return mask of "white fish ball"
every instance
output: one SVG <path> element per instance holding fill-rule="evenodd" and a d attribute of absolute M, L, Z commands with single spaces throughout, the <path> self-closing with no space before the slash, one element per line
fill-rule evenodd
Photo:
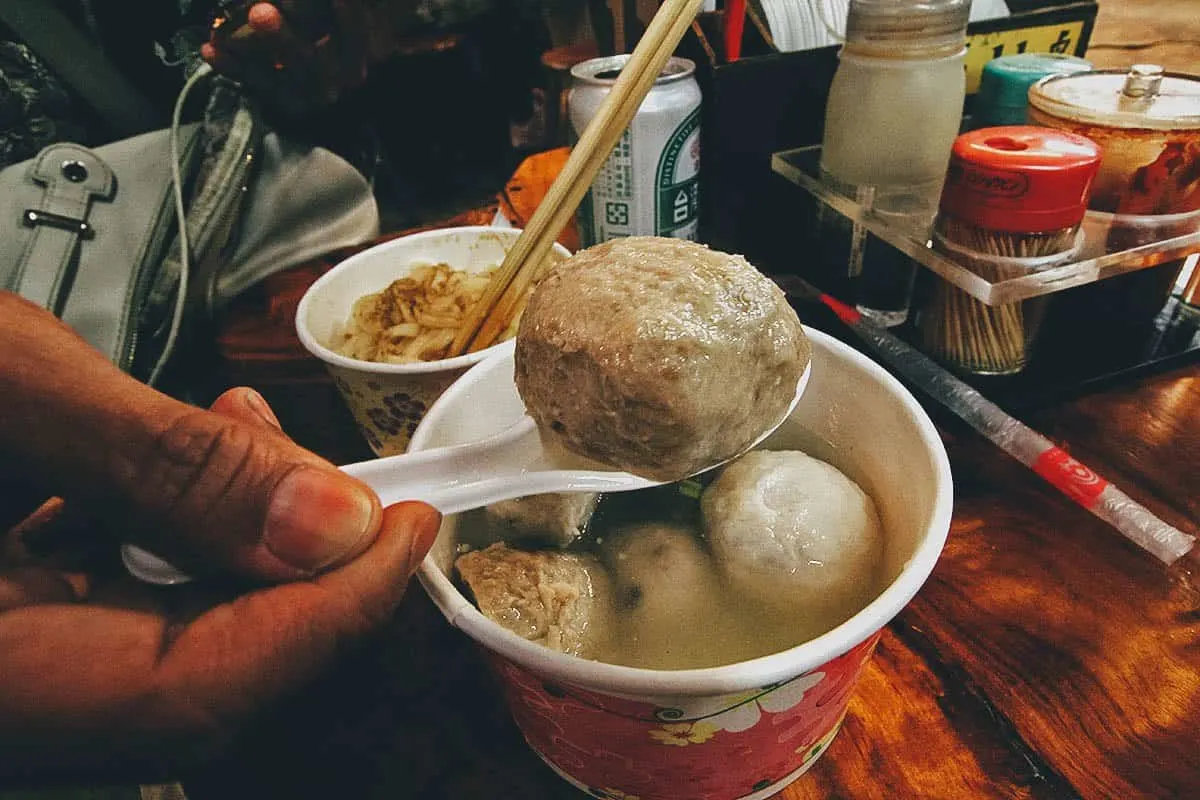
<path fill-rule="evenodd" d="M 847 617 L 873 599 L 883 544 L 882 527 L 874 502 L 855 482 L 829 464 L 798 451 L 753 451 L 729 465 L 704 493 L 701 499 L 706 535 L 719 568 L 732 590 L 767 606 L 799 614 L 843 611 Z"/>

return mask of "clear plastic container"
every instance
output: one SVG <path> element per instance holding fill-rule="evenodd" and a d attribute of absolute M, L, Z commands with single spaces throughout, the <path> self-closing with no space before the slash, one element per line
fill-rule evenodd
<path fill-rule="evenodd" d="M 987 305 L 940 278 L 929 276 L 917 317 L 917 329 L 921 349 L 954 371 L 979 375 L 1010 375 L 1020 372 L 1027 366 L 1035 346 L 1049 298 L 1044 296 L 1011 303 Z M 1003 256 L 981 250 L 979 240 L 966 247 L 954 237 L 962 233 L 939 222 L 932 241 L 937 252 L 948 254 L 983 277 L 1017 276 L 1036 273 L 1070 261 L 1078 252 L 1078 226 L 1047 233 L 1038 238 L 976 231 L 995 250 L 1012 252 L 1045 251 L 1041 256 Z"/>
<path fill-rule="evenodd" d="M 847 15 L 846 37 L 827 103 L 821 163 L 822 180 L 898 226 L 921 236 L 932 225 L 953 142 L 960 129 L 965 93 L 964 55 L 970 0 L 852 0 Z M 916 266 L 904 258 L 865 259 L 862 249 L 850 247 L 846 272 L 855 280 L 859 308 L 881 325 L 898 325 L 906 320 Z"/>
<path fill-rule="evenodd" d="M 933 249 L 949 255 L 985 280 L 993 281 L 1040 272 L 1073 260 L 1081 246 L 1080 226 L 1085 216 L 1086 200 L 1102 159 L 1100 149 L 1093 141 L 1070 133 L 1033 126 L 999 126 L 962 134 L 955 142 L 933 237 Z M 1026 367 L 1044 310 L 1045 297 L 1012 303 L 987 305 L 945 281 L 935 279 L 930 297 L 920 306 L 918 328 L 923 349 L 952 369 L 976 374 L 1001 375 L 1017 373 Z"/>
<path fill-rule="evenodd" d="M 927 227 L 934 216 L 952 144 L 960 129 L 965 82 L 961 52 L 931 60 L 879 59 L 843 51 L 831 88 L 826 115 L 826 125 L 822 156 L 822 171 L 832 184 L 852 197 L 862 192 L 849 187 L 870 187 L 875 213 L 911 219 L 915 227 Z"/>
<path fill-rule="evenodd" d="M 1101 165 L 1088 204 L 1092 217 L 1108 224 L 1106 247 L 1110 250 L 1134 248 L 1200 230 L 1200 120 L 1200 76 L 1166 72 L 1158 65 L 1138 64 L 1125 69 L 1103 70 L 1044 78 L 1029 89 L 1029 123 L 1070 131 L 1095 141 L 1103 150 Z M 1179 260 L 1087 286 L 1056 303 L 1047 318 L 1047 326 L 1066 341 L 1087 336 L 1080 346 L 1113 347 L 1137 338 L 1150 327 L 1169 296 L 1183 263 Z M 1123 324 L 1081 325 L 1079 319 L 1118 320 Z"/>
<path fill-rule="evenodd" d="M 1127 70 L 1104 70 L 1043 78 L 1029 89 L 1029 121 L 1034 124 L 1067 130 L 1094 140 L 1105 151 L 1089 206 L 1093 210 L 1127 216 L 1177 215 L 1200 211 L 1200 184 L 1194 177 L 1200 169 L 1200 76 L 1165 72 L 1157 65 L 1135 65 Z"/>

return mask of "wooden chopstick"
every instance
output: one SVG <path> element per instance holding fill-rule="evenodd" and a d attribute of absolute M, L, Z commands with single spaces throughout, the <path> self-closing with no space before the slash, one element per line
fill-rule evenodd
<path fill-rule="evenodd" d="M 472 306 L 451 347 L 449 356 L 475 351 L 491 345 L 507 329 L 529 288 L 540 278 L 558 232 L 570 221 L 585 193 L 612 151 L 698 12 L 702 0 L 667 0 L 658 9 L 609 93 L 575 145 L 567 161 L 498 270 L 481 299 Z"/>
<path fill-rule="evenodd" d="M 484 323 L 471 345 L 473 350 L 491 346 L 509 327 L 527 296 L 529 289 L 542 277 L 549 266 L 549 258 L 554 241 L 553 234 L 568 223 L 584 194 L 628 124 L 616 118 L 609 129 L 611 145 L 607 141 L 591 153 L 584 172 L 586 179 L 571 190 L 575 195 L 550 207 L 555 212 L 546 229 L 551 235 L 540 238 L 528 256 L 530 266 L 516 277 L 505 290 L 494 311 Z M 629 99 L 633 109 L 627 119 L 632 118 L 645 95 L 661 73 L 661 65 L 645 72 L 631 93 Z M 664 44 L 666 52 L 661 61 L 663 65 L 674 50 L 675 44 L 669 37 Z"/>
<path fill-rule="evenodd" d="M 700 0 L 670 0 L 661 7 L 600 108 L 589 124 L 554 182 L 483 297 L 473 310 L 483 312 L 472 315 L 460 331 L 455 345 L 470 334 L 469 349 L 473 351 L 490 345 L 508 326 L 525 293 L 538 277 L 558 231 L 569 222 L 585 192 L 632 118 L 698 9 Z M 518 277 L 523 264 L 528 271 Z"/>

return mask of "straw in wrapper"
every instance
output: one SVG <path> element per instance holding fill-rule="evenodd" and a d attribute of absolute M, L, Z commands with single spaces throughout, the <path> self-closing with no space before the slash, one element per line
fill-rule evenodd
<path fill-rule="evenodd" d="M 791 276 L 780 276 L 775 279 L 787 293 L 824 304 L 832 310 L 869 345 L 878 357 L 940 402 L 992 442 L 1030 468 L 1077 503 L 1110 524 L 1132 541 L 1169 566 L 1193 549 L 1195 538 L 1164 522 L 1143 506 L 1040 434 L 1005 412 L 977 391 L 889 332 L 871 322 L 853 308 L 820 291 L 802 279 Z"/>

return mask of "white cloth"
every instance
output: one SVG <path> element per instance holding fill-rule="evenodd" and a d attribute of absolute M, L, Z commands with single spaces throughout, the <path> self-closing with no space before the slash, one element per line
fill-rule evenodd
<path fill-rule="evenodd" d="M 763 10 L 767 25 L 778 49 L 785 52 L 813 49 L 840 44 L 844 31 L 850 0 L 761 0 Z M 969 20 L 976 21 L 1006 17 L 1011 14 L 1005 0 L 972 0 Z M 835 28 L 837 35 L 827 29 L 826 22 Z"/>

